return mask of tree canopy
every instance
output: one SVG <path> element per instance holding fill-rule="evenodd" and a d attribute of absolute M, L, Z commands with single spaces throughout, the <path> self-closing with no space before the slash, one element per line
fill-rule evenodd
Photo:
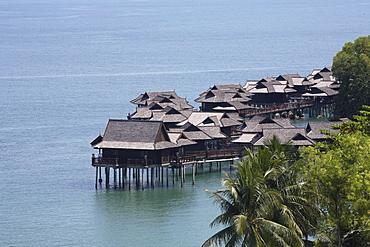
<path fill-rule="evenodd" d="M 358 121 L 346 122 L 335 127 L 341 130 L 338 134 L 332 134 L 333 143 L 325 145 L 321 144 L 314 147 L 306 147 L 300 149 L 301 160 L 300 167 L 300 173 L 312 188 L 320 195 L 319 206 L 325 213 L 319 224 L 318 229 L 320 233 L 317 246 L 370 246 L 370 158 L 369 160 L 370 148 L 370 107 L 364 105 L 362 113 L 353 117 Z"/>
<path fill-rule="evenodd" d="M 336 79 L 341 82 L 341 86 L 340 91 L 335 100 L 336 105 L 335 108 L 335 115 L 338 117 L 351 117 L 356 114 L 361 109 L 362 105 L 370 105 L 370 97 L 368 96 L 370 93 L 370 34 L 369 36 L 357 38 L 353 43 L 349 42 L 344 45 L 341 51 L 339 51 L 333 59 L 333 63 L 332 67 L 333 75 Z"/>

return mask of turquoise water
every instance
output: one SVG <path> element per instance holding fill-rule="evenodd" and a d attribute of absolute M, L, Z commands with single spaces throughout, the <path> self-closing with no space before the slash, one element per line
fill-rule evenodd
<path fill-rule="evenodd" d="M 0 123 L 0 219 L 0 246 L 200 246 L 216 229 L 209 228 L 209 223 L 220 211 L 202 190 L 220 188 L 221 173 L 199 175 L 194 186 L 188 181 L 183 188 L 178 185 L 141 191 L 95 189 L 95 171 L 90 164 L 92 150 L 89 144 L 98 134 L 102 133 L 109 118 L 125 118 L 135 107 L 128 102 L 144 91 L 175 90 L 197 107 L 193 100 L 202 92 L 214 84 L 243 83 L 248 79 L 255 79 L 289 73 L 309 74 L 313 69 L 331 65 L 332 58 L 346 42 L 368 34 L 370 3 L 366 0 L 346 1 L 342 0 L 312 1 L 241 1 L 205 0 L 175 1 L 153 0 L 140 1 L 30 0 L 0 1 L 0 110 L 1 114 Z"/>

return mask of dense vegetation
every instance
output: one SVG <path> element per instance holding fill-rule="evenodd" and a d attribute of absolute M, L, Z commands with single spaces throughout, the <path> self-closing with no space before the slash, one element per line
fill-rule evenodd
<path fill-rule="evenodd" d="M 370 105 L 370 96 L 369 98 L 370 90 L 370 36 L 365 37 L 360 37 L 353 42 L 349 42 L 344 45 L 341 51 L 338 52 L 334 58 L 332 68 L 333 74 L 336 79 L 341 82 L 341 86 L 340 91 L 336 98 L 335 103 L 336 103 L 335 112 L 336 116 L 341 117 L 350 117 L 358 113 L 361 109 L 362 105 Z"/>
<path fill-rule="evenodd" d="M 342 130 L 336 135 L 332 135 L 333 140 L 333 144 L 322 144 L 311 147 L 301 148 L 301 153 L 300 173 L 311 189 L 316 191 L 319 197 L 318 204 L 320 208 L 324 213 L 317 226 L 317 246 L 370 246 L 370 161 L 369 157 L 370 151 L 370 116 L 369 111 L 361 111 L 362 116 L 354 116 L 359 121 L 353 122 L 347 122 L 337 127 Z M 370 106 L 364 108 L 370 110 Z"/>
<path fill-rule="evenodd" d="M 227 226 L 205 241 L 204 246 L 322 246 L 328 247 L 335 246 L 370 246 L 370 161 L 368 157 L 370 153 L 370 107 L 365 107 L 360 116 L 355 116 L 356 122 L 348 122 L 336 127 L 342 130 L 337 134 L 330 134 L 332 143 L 322 143 L 312 147 L 301 148 L 297 154 L 290 145 L 282 145 L 276 137 L 257 150 L 246 150 L 246 154 L 241 162 L 235 166 L 236 170 L 235 174 L 230 174 L 225 172 L 226 176 L 222 183 L 225 189 L 216 191 L 208 191 L 223 211 L 210 225 L 222 225 Z M 308 235 L 316 241 L 308 241 Z"/>

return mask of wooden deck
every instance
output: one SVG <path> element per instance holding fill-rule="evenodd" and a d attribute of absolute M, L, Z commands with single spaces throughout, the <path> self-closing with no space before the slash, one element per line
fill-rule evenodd
<path fill-rule="evenodd" d="M 221 159 L 238 157 L 242 155 L 244 149 L 230 149 L 208 150 L 196 151 L 187 153 L 184 155 L 167 156 L 163 156 L 160 163 L 155 163 L 152 159 L 142 158 L 133 159 L 133 158 L 124 159 L 118 158 L 112 158 L 92 157 L 92 166 L 97 167 L 119 167 L 142 168 L 154 167 L 158 166 L 181 165 L 194 163 L 198 161 L 204 160 Z"/>

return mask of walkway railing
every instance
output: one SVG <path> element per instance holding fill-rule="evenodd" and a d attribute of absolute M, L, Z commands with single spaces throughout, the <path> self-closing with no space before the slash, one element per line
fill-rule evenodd
<path fill-rule="evenodd" d="M 220 158 L 228 158 L 232 157 L 241 156 L 243 152 L 244 149 L 219 149 L 215 150 L 211 150 L 195 151 L 187 153 L 187 154 L 192 155 L 193 155 L 198 159 Z"/>
<path fill-rule="evenodd" d="M 300 102 L 289 103 L 277 104 L 273 104 L 265 106 L 253 108 L 254 109 L 248 109 L 242 110 L 241 109 L 240 114 L 246 117 L 249 116 L 254 116 L 252 115 L 271 113 L 285 111 L 307 107 L 313 106 L 314 105 L 314 101 L 302 101 Z"/>

